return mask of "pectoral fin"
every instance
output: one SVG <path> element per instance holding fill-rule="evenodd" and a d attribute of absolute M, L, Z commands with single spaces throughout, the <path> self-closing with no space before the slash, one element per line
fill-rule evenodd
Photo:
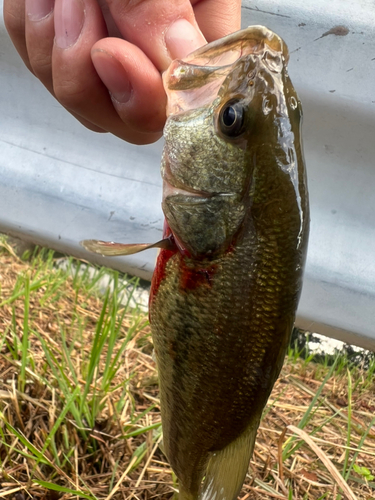
<path fill-rule="evenodd" d="M 222 450 L 213 454 L 209 462 L 205 479 L 199 496 L 199 500 L 236 500 L 239 494 L 245 478 L 253 451 L 258 425 L 253 424 L 247 428 L 244 433 Z"/>
<path fill-rule="evenodd" d="M 111 242 L 107 242 L 99 240 L 84 240 L 80 242 L 80 245 L 84 247 L 87 250 L 103 256 L 112 256 L 131 255 L 148 249 L 155 248 L 160 248 L 173 250 L 175 247 L 173 243 L 170 238 L 166 238 L 157 242 L 153 244 L 127 244 Z"/>

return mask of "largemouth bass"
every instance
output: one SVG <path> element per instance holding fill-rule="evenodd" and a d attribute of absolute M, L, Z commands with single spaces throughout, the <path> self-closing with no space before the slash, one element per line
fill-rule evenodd
<path fill-rule="evenodd" d="M 164 129 L 165 145 L 162 160 L 163 194 L 162 206 L 166 219 L 163 240 L 153 245 L 125 245 L 95 241 L 86 242 L 86 247 L 103 254 L 133 253 L 154 246 L 161 247 L 152 281 L 149 311 L 159 375 L 164 451 L 179 480 L 181 500 L 231 500 L 237 497 L 247 472 L 262 412 L 282 365 L 292 330 L 301 289 L 309 226 L 308 194 L 301 140 L 302 107 L 287 72 L 288 50 L 282 39 L 264 27 L 253 26 L 202 47 L 181 61 L 174 61 L 163 77 L 168 99 L 168 118 Z"/>

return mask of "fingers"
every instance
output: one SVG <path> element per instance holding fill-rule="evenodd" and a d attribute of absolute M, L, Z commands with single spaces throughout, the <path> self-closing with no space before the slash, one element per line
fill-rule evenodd
<path fill-rule="evenodd" d="M 165 118 L 165 97 L 160 72 L 167 68 L 172 59 L 183 57 L 206 42 L 203 33 L 208 40 L 215 39 L 237 29 L 239 25 L 240 0 L 193 0 L 193 7 L 189 0 L 124 0 L 4 0 L 4 20 L 12 40 L 25 63 L 59 101 L 88 128 L 99 131 L 109 131 L 127 141 L 139 144 L 150 143 L 160 137 Z M 126 38 L 106 38 L 109 33 Z"/>
<path fill-rule="evenodd" d="M 35 2 L 32 0 L 26 0 L 25 4 L 26 20 L 25 18 L 24 34 L 29 62 L 33 72 L 41 81 L 49 91 L 53 93 L 52 74 L 52 52 L 54 37 L 54 17 L 53 13 L 54 5 L 54 0 L 44 0 L 41 2 Z"/>
<path fill-rule="evenodd" d="M 132 129 L 141 133 L 161 133 L 165 118 L 165 104 L 166 100 L 159 72 L 165 70 L 173 59 L 183 57 L 206 42 L 196 23 L 193 8 L 189 0 L 175 0 L 172 5 L 169 0 L 107 0 L 107 4 L 121 34 L 128 41 L 112 39 L 99 40 L 93 48 L 92 59 L 98 74 L 111 94 L 113 105 L 123 122 Z M 240 0 L 201 0 L 195 7 L 199 7 L 198 14 L 203 20 L 209 15 L 216 27 L 212 28 L 209 22 L 203 22 L 203 27 L 212 40 L 240 28 Z M 221 13 L 216 13 L 214 1 Z"/>
<path fill-rule="evenodd" d="M 35 75 L 55 97 L 52 66 L 52 57 L 54 44 L 55 32 L 54 22 L 56 19 L 54 6 L 55 0 L 42 0 L 38 1 L 32 0 L 25 0 L 25 16 L 24 35 L 28 57 L 29 66 Z M 74 109 L 69 110 L 85 127 L 98 132 L 103 132 L 102 128 L 86 120 L 84 116 L 78 116 Z M 97 25 L 103 24 L 102 18 L 100 12 L 98 12 L 96 22 Z M 90 48 L 85 55 L 83 51 L 81 55 L 90 61 Z M 100 36 L 105 36 L 106 30 L 101 29 L 97 35 Z"/>
<path fill-rule="evenodd" d="M 156 129 L 153 123 L 148 127 L 149 121 L 140 131 L 132 128 L 132 120 L 127 118 L 127 109 L 135 103 L 143 101 L 138 95 L 137 84 L 138 78 L 137 71 L 131 80 L 121 62 L 112 55 L 118 56 L 119 51 L 123 51 L 122 58 L 131 60 L 136 70 L 141 63 L 144 67 L 143 73 L 149 76 L 149 85 L 154 84 L 155 76 L 158 83 L 160 76 L 153 66 L 140 50 L 122 40 L 106 38 L 106 27 L 99 6 L 95 0 L 56 0 L 55 11 L 55 42 L 52 55 L 52 70 L 53 88 L 56 98 L 68 109 L 97 126 L 118 136 L 127 141 L 139 144 L 154 142 L 161 134 L 163 117 L 159 119 Z M 97 65 L 102 67 L 107 83 L 112 86 L 112 97 L 96 71 L 91 58 L 91 49 L 100 38 L 104 44 L 104 49 L 96 54 Z M 106 52 L 107 46 L 114 47 L 113 52 Z"/>
<path fill-rule="evenodd" d="M 109 8 L 106 2 L 106 0 L 97 0 L 100 7 L 107 26 L 108 33 L 110 37 L 113 37 L 122 38 L 121 34 L 117 26 L 115 21 L 111 15 Z"/>
<path fill-rule="evenodd" d="M 205 43 L 205 39 L 200 32 L 195 21 L 194 14 L 189 0 L 175 0 L 172 4 L 164 0 L 145 0 L 141 1 L 107 0 L 107 4 L 120 32 L 127 41 L 112 38 L 102 39 L 95 44 L 92 51 L 92 59 L 98 75 L 109 90 L 114 108 L 123 123 L 127 126 L 126 133 L 120 136 L 130 141 L 130 132 L 137 132 L 139 136 L 132 136 L 132 142 L 142 143 L 147 141 L 151 142 L 152 134 L 155 139 L 161 136 L 165 120 L 166 98 L 162 83 L 160 72 L 167 68 L 172 59 L 183 56 Z"/>
<path fill-rule="evenodd" d="M 19 54 L 27 67 L 32 71 L 29 61 L 25 37 L 25 4 L 24 0 L 4 0 L 3 9 L 3 13 L 5 26 L 12 41 Z"/>
<path fill-rule="evenodd" d="M 143 144 L 149 134 L 150 143 L 153 135 L 155 140 L 161 136 L 165 120 L 166 98 L 160 74 L 144 53 L 137 47 L 126 41 L 114 38 L 108 38 L 99 41 L 94 46 L 92 52 L 92 59 L 98 74 L 110 93 L 114 108 L 125 126 L 144 135 L 140 139 Z"/>

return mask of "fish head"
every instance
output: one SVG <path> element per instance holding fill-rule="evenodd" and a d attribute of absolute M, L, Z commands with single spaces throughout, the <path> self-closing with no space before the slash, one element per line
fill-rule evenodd
<path fill-rule="evenodd" d="M 168 225 L 180 250 L 193 258 L 203 259 L 215 257 L 228 250 L 241 229 L 254 203 L 260 204 L 268 202 L 268 191 L 283 183 L 290 186 L 294 202 L 300 197 L 297 155 L 294 144 L 295 140 L 300 140 L 299 131 L 302 114 L 300 102 L 287 74 L 288 50 L 282 39 L 264 26 L 253 26 L 202 47 L 182 60 L 175 60 L 163 76 L 164 84 L 168 97 L 167 120 L 164 131 L 165 144 L 162 157 L 163 201 L 162 205 Z"/>

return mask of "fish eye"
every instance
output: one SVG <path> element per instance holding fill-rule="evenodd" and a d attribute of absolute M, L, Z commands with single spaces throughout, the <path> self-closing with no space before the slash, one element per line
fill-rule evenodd
<path fill-rule="evenodd" d="M 219 116 L 219 125 L 221 130 L 223 134 L 230 137 L 234 137 L 238 136 L 242 133 L 243 129 L 244 119 L 244 109 L 242 105 L 239 101 L 229 101 L 221 108 Z"/>

